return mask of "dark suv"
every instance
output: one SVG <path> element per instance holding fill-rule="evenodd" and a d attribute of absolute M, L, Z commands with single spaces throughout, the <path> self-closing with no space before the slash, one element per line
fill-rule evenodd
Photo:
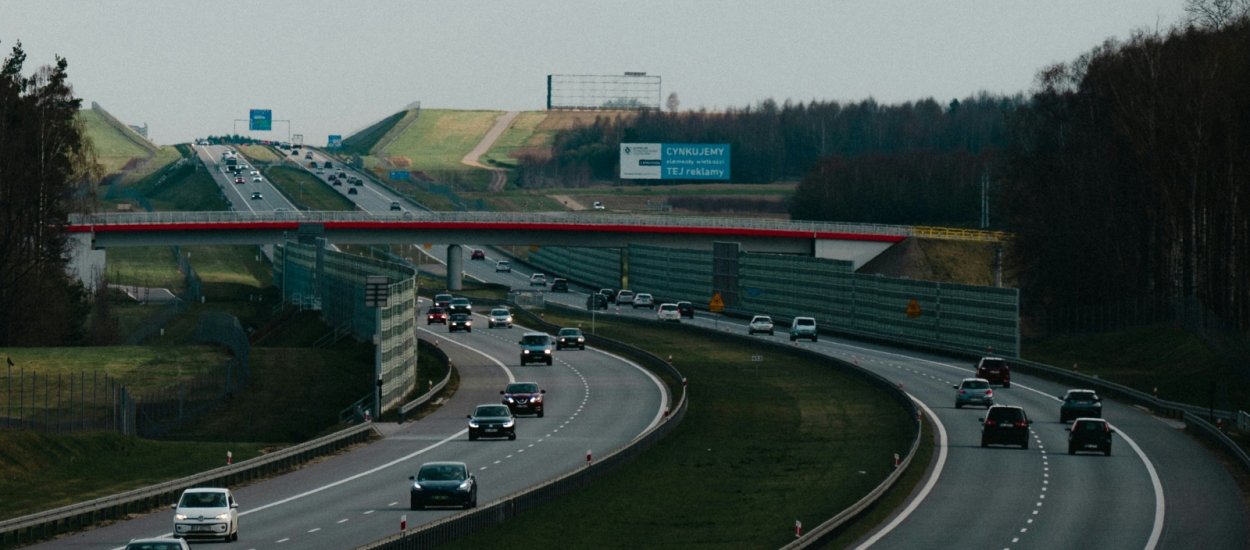
<path fill-rule="evenodd" d="M 1066 422 L 1070 419 L 1085 418 L 1100 418 L 1102 409 L 1101 398 L 1092 390 L 1073 389 L 1068 391 L 1061 398 L 1063 402 L 1060 409 L 1060 422 Z"/>
<path fill-rule="evenodd" d="M 569 292 L 569 289 L 567 280 L 562 278 L 556 278 L 552 280 L 551 287 L 551 292 Z"/>
<path fill-rule="evenodd" d="M 1017 406 L 994 405 L 990 407 L 982 420 L 981 448 L 993 444 L 1019 445 L 1024 449 L 1028 449 L 1031 422 L 1022 408 Z"/>
<path fill-rule="evenodd" d="M 1069 432 L 1068 454 L 1072 455 L 1079 451 L 1089 451 L 1102 452 L 1106 457 L 1111 455 L 1111 437 L 1114 430 L 1105 420 L 1098 418 L 1079 418 L 1073 422 L 1071 426 L 1065 429 Z"/>
<path fill-rule="evenodd" d="M 978 363 L 976 369 L 975 377 L 984 379 L 988 381 L 992 384 L 1001 384 L 1003 388 L 1010 388 L 1010 368 L 1004 359 L 996 357 L 982 357 Z"/>
<path fill-rule="evenodd" d="M 544 398 L 545 390 L 541 389 L 536 382 L 518 382 L 508 384 L 505 389 L 500 392 L 502 396 L 502 403 L 508 406 L 514 414 L 531 413 L 535 414 L 540 418 L 544 416 Z"/>

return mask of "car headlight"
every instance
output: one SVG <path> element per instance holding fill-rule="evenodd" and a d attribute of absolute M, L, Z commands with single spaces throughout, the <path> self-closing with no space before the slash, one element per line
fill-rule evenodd
<path fill-rule="evenodd" d="M 530 352 L 530 350 L 528 349 L 523 349 L 522 352 L 522 354 L 528 355 Z"/>
<path fill-rule="evenodd" d="M 175 514 L 174 518 L 179 521 L 186 520 L 187 516 L 184 514 Z"/>
<path fill-rule="evenodd" d="M 584 337 L 578 337 L 577 339 L 578 343 L 580 343 L 584 342 Z"/>
<path fill-rule="evenodd" d="M 472 326 L 472 321 L 466 321 L 463 323 L 467 326 Z"/>
<path fill-rule="evenodd" d="M 544 354 L 548 354 L 548 355 L 552 353 L 552 351 L 550 348 L 546 348 L 542 351 L 544 351 Z"/>
<path fill-rule="evenodd" d="M 415 491 L 420 491 L 423 489 L 422 488 L 419 483 L 415 482 L 412 485 L 412 490 Z"/>
<path fill-rule="evenodd" d="M 504 428 L 510 428 L 514 426 L 514 420 L 507 420 L 503 425 Z"/>
<path fill-rule="evenodd" d="M 229 519 L 231 515 L 227 512 L 222 512 L 224 513 L 218 514 L 215 518 L 215 519 L 224 521 Z"/>
<path fill-rule="evenodd" d="M 508 403 L 512 403 L 515 401 L 513 397 L 505 397 L 504 400 Z"/>
<path fill-rule="evenodd" d="M 471 428 L 475 428 L 479 427 L 478 421 L 476 420 L 470 420 L 468 424 Z"/>
<path fill-rule="evenodd" d="M 469 492 L 472 486 L 472 482 L 467 479 L 458 486 L 458 490 L 462 492 Z"/>

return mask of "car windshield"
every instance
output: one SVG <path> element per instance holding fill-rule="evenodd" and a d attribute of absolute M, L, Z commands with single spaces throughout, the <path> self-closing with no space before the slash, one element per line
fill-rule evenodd
<path fill-rule="evenodd" d="M 504 309 L 494 309 L 491 313 L 492 316 L 501 317 L 510 315 L 509 314 L 508 310 Z"/>
<path fill-rule="evenodd" d="M 975 380 L 973 381 L 965 381 L 963 384 L 963 388 L 968 389 L 985 389 L 989 387 L 988 382 L 980 380 Z"/>
<path fill-rule="evenodd" d="M 515 383 L 507 385 L 505 392 L 510 393 L 538 393 L 538 385 L 535 383 Z"/>
<path fill-rule="evenodd" d="M 1078 423 L 1077 429 L 1081 431 L 1093 432 L 1098 431 L 1104 431 L 1103 423 L 1099 422 L 1093 422 L 1087 421 Z"/>
<path fill-rule="evenodd" d="M 548 337 L 545 335 L 527 335 L 523 337 L 522 342 L 525 345 L 544 345 L 548 343 Z"/>
<path fill-rule="evenodd" d="M 417 477 L 417 481 L 461 481 L 465 479 L 464 469 L 455 465 L 434 465 L 422 467 Z"/>
<path fill-rule="evenodd" d="M 1015 422 L 1023 419 L 1023 414 L 1022 410 L 1013 408 L 991 408 L 988 418 L 997 422 Z"/>
<path fill-rule="evenodd" d="M 506 406 L 498 405 L 493 405 L 491 406 L 484 406 L 478 407 L 475 411 L 474 416 L 479 417 L 500 417 L 509 416 L 508 408 Z"/>
<path fill-rule="evenodd" d="M 796 320 L 795 324 L 798 326 L 811 326 L 815 325 L 814 319 L 805 319 L 801 318 Z"/>
<path fill-rule="evenodd" d="M 564 336 L 576 336 L 580 334 L 579 329 L 573 328 L 564 328 L 559 331 L 559 335 Z"/>
<path fill-rule="evenodd" d="M 1095 395 L 1091 393 L 1073 393 L 1068 395 L 1066 400 L 1070 401 L 1079 402 L 1091 402 L 1096 401 Z"/>
<path fill-rule="evenodd" d="M 446 301 L 451 302 L 452 296 L 448 294 L 440 294 L 435 296 L 435 301 L 440 302 Z"/>
<path fill-rule="evenodd" d="M 134 542 L 129 544 L 124 548 L 127 550 L 181 550 L 182 548 L 181 543 L 175 542 Z"/>
<path fill-rule="evenodd" d="M 757 316 L 751 321 L 754 323 L 771 323 L 771 319 L 769 317 Z"/>
<path fill-rule="evenodd" d="M 185 493 L 180 502 L 179 506 L 185 508 L 221 508 L 226 506 L 226 499 L 225 494 L 214 492 L 196 492 L 192 493 Z"/>
<path fill-rule="evenodd" d="M 985 368 L 991 370 L 996 370 L 1004 366 L 1003 360 L 986 360 L 981 363 L 982 368 Z"/>
<path fill-rule="evenodd" d="M 469 315 L 462 313 L 452 314 L 451 319 L 457 321 L 464 321 L 469 319 Z"/>

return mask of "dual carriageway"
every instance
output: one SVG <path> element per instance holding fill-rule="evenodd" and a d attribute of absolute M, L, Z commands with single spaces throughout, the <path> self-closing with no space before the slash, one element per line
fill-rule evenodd
<path fill-rule="evenodd" d="M 1030 449 L 979 446 L 981 409 L 955 409 L 952 385 L 973 374 L 970 363 L 945 356 L 821 335 L 819 342 L 797 344 L 876 373 L 898 384 L 915 399 L 937 429 L 936 455 L 925 481 L 895 515 L 860 544 L 877 548 L 1244 548 L 1250 539 L 1247 509 L 1236 482 L 1217 455 L 1186 434 L 1180 422 L 1154 416 L 1139 408 L 1104 399 L 1104 415 L 1117 429 L 1111 457 L 1066 454 L 1066 431 L 1058 420 L 1059 398 L 1068 387 L 1014 372 L 1012 388 L 995 390 L 996 403 L 1023 406 L 1033 420 Z M 439 341 L 457 366 L 462 382 L 457 394 L 436 413 L 419 422 L 383 427 L 383 440 L 280 477 L 237 489 L 241 507 L 241 543 L 243 548 L 354 547 L 393 533 L 403 514 L 412 528 L 456 512 L 450 511 L 408 512 L 405 480 L 423 461 L 460 460 L 475 468 L 480 484 L 480 504 L 558 476 L 580 466 L 588 447 L 599 455 L 624 445 L 658 421 L 666 403 L 663 385 L 638 366 L 595 349 L 558 351 L 554 367 L 516 367 L 516 342 L 523 327 L 450 334 L 421 325 L 422 337 Z M 519 419 L 517 441 L 467 441 L 464 413 L 478 403 L 497 402 L 500 387 L 512 380 L 536 380 L 549 392 L 547 417 Z M 97 548 L 118 546 L 131 538 L 169 533 L 169 512 L 159 512 L 40 545 L 49 548 Z M 267 182 L 236 185 L 216 168 L 219 183 L 236 211 L 262 212 L 295 207 Z M 510 273 L 495 273 L 493 253 L 486 262 L 463 262 L 466 276 L 525 289 L 531 275 L 520 265 Z M 354 199 L 367 212 L 389 212 L 391 203 L 404 200 L 367 180 Z M 747 331 L 744 322 L 700 312 L 689 322 L 712 330 Z M 546 300 L 583 308 L 588 289 L 573 288 L 571 293 L 546 293 Z M 197 150 L 206 166 L 215 167 L 221 153 L 211 146 Z M 655 316 L 650 309 L 626 309 L 605 314 Z M 789 346 L 783 330 L 775 336 L 752 336 Z M 315 153 L 317 163 L 338 162 Z M 264 200 L 247 198 L 258 189 Z"/>

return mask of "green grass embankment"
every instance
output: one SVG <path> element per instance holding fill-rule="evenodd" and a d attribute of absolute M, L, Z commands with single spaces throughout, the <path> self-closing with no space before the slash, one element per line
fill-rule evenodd
<path fill-rule="evenodd" d="M 895 401 L 864 380 L 784 350 L 766 350 L 760 363 L 750 360 L 760 349 L 735 340 L 712 337 L 689 327 L 651 323 L 624 323 L 602 314 L 596 320 L 595 333 L 629 342 L 661 356 L 673 355 L 676 367 L 689 379 L 690 407 L 681 425 L 648 452 L 595 483 L 509 521 L 506 525 L 472 535 L 450 545 L 454 548 L 480 548 L 522 540 L 531 545 L 589 548 L 634 548 L 643 529 L 646 547 L 710 547 L 777 548 L 792 540 L 795 519 L 813 527 L 856 502 L 891 473 L 892 453 L 904 453 L 911 445 L 913 422 Z M 590 329 L 588 317 L 567 318 L 546 310 L 546 320 Z M 924 470 L 926 456 L 914 466 Z"/>
<path fill-rule="evenodd" d="M 323 211 L 355 211 L 355 204 L 318 178 L 302 169 L 289 166 L 273 166 L 265 169 L 264 174 L 296 207 L 302 210 Z"/>

